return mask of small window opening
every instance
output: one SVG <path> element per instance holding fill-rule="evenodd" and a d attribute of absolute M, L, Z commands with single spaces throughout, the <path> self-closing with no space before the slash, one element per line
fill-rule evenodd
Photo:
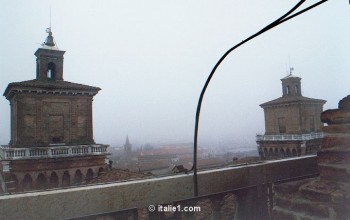
<path fill-rule="evenodd" d="M 286 86 L 286 94 L 289 95 L 290 94 L 290 90 L 289 86 Z"/>
<path fill-rule="evenodd" d="M 52 139 L 52 143 L 60 143 L 61 142 L 61 138 L 59 137 L 53 137 Z"/>
<path fill-rule="evenodd" d="M 295 94 L 298 94 L 299 92 L 299 90 L 298 85 L 295 85 Z"/>
<path fill-rule="evenodd" d="M 278 118 L 278 123 L 279 131 L 281 134 L 286 133 L 286 123 L 285 118 Z"/>
<path fill-rule="evenodd" d="M 47 77 L 49 79 L 55 79 L 55 71 L 56 73 L 55 64 L 51 62 L 48 64 Z"/>
<path fill-rule="evenodd" d="M 52 70 L 50 68 L 47 72 L 47 78 L 50 78 L 48 79 L 52 78 Z"/>

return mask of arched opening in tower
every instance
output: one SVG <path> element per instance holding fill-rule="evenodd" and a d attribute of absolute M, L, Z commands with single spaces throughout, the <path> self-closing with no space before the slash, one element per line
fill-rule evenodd
<path fill-rule="evenodd" d="M 36 188 L 39 189 L 45 189 L 46 187 L 46 178 L 44 174 L 42 173 L 40 173 L 37 178 Z"/>
<path fill-rule="evenodd" d="M 56 172 L 52 172 L 50 178 L 50 188 L 57 188 L 59 184 L 59 180 Z"/>
<path fill-rule="evenodd" d="M 54 63 L 50 62 L 48 65 L 47 76 L 48 79 L 50 79 L 54 80 L 56 75 L 56 67 Z"/>
<path fill-rule="evenodd" d="M 28 191 L 32 190 L 32 179 L 30 175 L 28 174 L 26 174 L 24 178 L 22 183 L 23 191 Z"/>

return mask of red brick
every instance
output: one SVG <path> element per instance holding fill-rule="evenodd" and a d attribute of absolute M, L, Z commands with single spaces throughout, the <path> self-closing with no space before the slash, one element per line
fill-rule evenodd
<path fill-rule="evenodd" d="M 350 162 L 350 149 L 348 150 L 322 150 L 317 154 L 318 156 L 318 163 L 321 164 L 327 163 L 328 164 L 333 164 L 344 163 L 349 164 Z"/>
<path fill-rule="evenodd" d="M 334 109 L 330 110 L 328 110 L 323 112 L 321 115 L 321 121 L 328 124 L 345 124 L 350 123 L 350 110 Z"/>
<path fill-rule="evenodd" d="M 335 148 L 346 149 L 350 149 L 350 136 L 325 136 L 322 141 L 322 149 Z"/>

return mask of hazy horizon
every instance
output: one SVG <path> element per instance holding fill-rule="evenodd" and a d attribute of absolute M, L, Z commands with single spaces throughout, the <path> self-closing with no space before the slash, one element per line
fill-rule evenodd
<path fill-rule="evenodd" d="M 193 143 L 195 111 L 201 89 L 212 68 L 221 56 L 229 49 L 282 15 L 299 1 L 258 0 L 248 1 L 181 0 L 173 1 L 156 0 L 148 1 L 46 1 L 42 0 L 28 1 L 0 1 L 1 30 L 0 91 L 4 92 L 9 83 L 35 79 L 35 53 L 47 36 L 45 29 L 49 27 L 50 7 L 52 16 L 52 32 L 59 49 L 66 51 L 64 59 L 64 80 L 98 87 L 102 89 L 93 99 L 94 138 L 95 142 L 122 146 L 128 134 L 132 144 L 136 146 L 147 143 Z M 271 30 L 243 46 L 229 55 L 218 69 L 203 100 L 199 133 L 199 146 L 219 146 L 241 144 L 254 145 L 256 133 L 264 134 L 264 114 L 259 105 L 282 96 L 281 79 L 286 76 L 289 68 L 294 66 L 293 74 L 302 77 L 302 94 L 307 97 L 328 100 L 323 109 L 337 108 L 338 101 L 350 94 L 350 64 L 350 9 L 348 1 L 330 1 Z M 0 144 L 7 144 L 10 140 L 10 104 L 3 96 L 0 100 Z M 308 1 L 308 6 L 317 1 Z"/>

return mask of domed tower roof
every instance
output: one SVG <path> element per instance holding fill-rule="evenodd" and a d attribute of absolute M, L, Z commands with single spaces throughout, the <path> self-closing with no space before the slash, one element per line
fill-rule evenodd
<path fill-rule="evenodd" d="M 43 44 L 42 42 L 42 48 L 47 49 L 49 49 L 58 50 L 57 45 L 52 34 L 51 27 L 50 27 L 46 29 L 46 31 L 48 34 L 47 38 L 45 40 Z"/>

